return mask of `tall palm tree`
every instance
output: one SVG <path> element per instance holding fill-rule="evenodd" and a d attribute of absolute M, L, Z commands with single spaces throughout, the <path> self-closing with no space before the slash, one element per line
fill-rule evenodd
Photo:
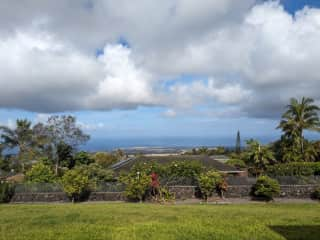
<path fill-rule="evenodd" d="M 23 172 L 25 168 L 25 161 L 27 157 L 30 153 L 30 148 L 32 144 L 32 135 L 31 122 L 26 119 L 18 119 L 16 122 L 16 128 L 12 129 L 6 126 L 0 126 L 0 130 L 1 134 L 0 137 L 2 138 L 4 146 L 13 149 L 17 147 L 18 149 L 18 160 L 22 168 Z"/>
<path fill-rule="evenodd" d="M 282 115 L 282 120 L 277 128 L 282 130 L 287 138 L 291 139 L 293 143 L 297 143 L 299 146 L 301 154 L 304 155 L 304 138 L 303 134 L 304 130 L 320 131 L 320 122 L 318 112 L 320 109 L 317 105 L 313 104 L 314 100 L 310 98 L 303 97 L 300 103 L 297 99 L 293 98 L 290 100 L 290 104 L 286 107 L 287 111 Z"/>

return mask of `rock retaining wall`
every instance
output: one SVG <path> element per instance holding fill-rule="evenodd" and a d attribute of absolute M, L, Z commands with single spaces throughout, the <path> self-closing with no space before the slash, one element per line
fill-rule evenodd
<path fill-rule="evenodd" d="M 11 202 L 17 203 L 28 202 L 68 202 L 69 200 L 65 193 L 59 192 L 55 192 L 51 193 L 16 193 L 12 198 Z M 280 197 L 285 198 L 299 198 L 301 199 L 310 198 L 312 194 L 318 186 L 316 185 L 281 185 Z M 187 199 L 196 198 L 198 192 L 197 187 L 193 186 L 168 186 L 170 192 L 174 193 L 176 199 L 181 200 Z M 92 192 L 87 200 L 92 201 L 122 201 L 126 200 L 123 192 Z M 224 195 L 227 198 L 242 198 L 249 197 L 252 185 L 230 185 Z"/>

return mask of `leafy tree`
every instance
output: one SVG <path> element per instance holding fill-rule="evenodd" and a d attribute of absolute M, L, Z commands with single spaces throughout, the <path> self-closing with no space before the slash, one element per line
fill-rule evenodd
<path fill-rule="evenodd" d="M 66 171 L 61 180 L 62 185 L 65 193 L 71 198 L 72 202 L 78 201 L 82 199 L 82 198 L 86 193 L 90 191 L 91 185 L 89 180 L 89 176 L 85 174 L 79 169 L 72 169 L 67 171 Z"/>
<path fill-rule="evenodd" d="M 59 142 L 57 146 L 57 156 L 56 156 L 58 164 L 69 169 L 73 168 L 74 167 L 76 163 L 74 158 L 73 155 L 73 147 L 63 142 Z"/>
<path fill-rule="evenodd" d="M 284 138 L 287 142 L 287 148 L 292 148 L 289 151 L 293 152 L 298 151 L 300 156 L 305 157 L 305 147 L 304 130 L 319 131 L 320 129 L 320 122 L 318 112 L 320 109 L 318 106 L 313 104 L 314 100 L 310 98 L 303 97 L 300 103 L 297 99 L 293 98 L 290 101 L 290 103 L 287 107 L 287 111 L 282 115 L 282 119 L 278 127 L 284 132 Z"/>
<path fill-rule="evenodd" d="M 40 162 L 32 166 L 32 167 L 30 170 L 26 172 L 26 178 L 28 182 L 37 183 L 51 183 L 55 181 L 55 176 L 53 172 L 50 167 Z"/>
<path fill-rule="evenodd" d="M 75 160 L 76 165 L 88 165 L 94 162 L 94 160 L 89 153 L 88 153 L 84 151 L 79 151 L 81 152 L 77 152 L 74 157 L 74 162 Z"/>
<path fill-rule="evenodd" d="M 247 141 L 247 159 L 248 163 L 252 165 L 255 169 L 258 174 L 260 170 L 261 171 L 264 171 L 268 165 L 275 163 L 275 159 L 274 154 L 267 146 L 261 146 L 261 144 L 257 141 L 252 139 Z"/>
<path fill-rule="evenodd" d="M 0 136 L 3 141 L 4 146 L 5 146 L 12 149 L 17 148 L 18 148 L 18 160 L 23 172 L 25 169 L 25 165 L 28 160 L 32 160 L 34 153 L 32 148 L 33 144 L 31 122 L 26 119 L 19 119 L 16 121 L 16 125 L 15 129 L 12 129 L 6 126 L 1 126 L 0 128 L 1 136 Z"/>
<path fill-rule="evenodd" d="M 237 154 L 240 154 L 241 152 L 241 142 L 240 135 L 240 131 L 237 132 L 236 145 L 235 150 Z"/>
<path fill-rule="evenodd" d="M 51 143 L 51 148 L 53 153 L 53 157 L 52 157 L 55 161 L 55 173 L 58 174 L 58 170 L 60 165 L 60 160 L 57 154 L 57 149 L 60 144 L 65 144 L 72 147 L 73 150 L 76 150 L 79 145 L 83 144 L 89 140 L 89 135 L 84 134 L 80 128 L 76 123 L 76 118 L 72 116 L 68 116 L 62 115 L 64 116 L 53 116 L 48 119 L 46 127 L 47 129 L 47 133 Z"/>

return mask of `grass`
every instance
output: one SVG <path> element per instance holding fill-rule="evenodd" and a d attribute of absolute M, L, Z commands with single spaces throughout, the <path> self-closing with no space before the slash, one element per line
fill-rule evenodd
<path fill-rule="evenodd" d="M 57 240 L 112 239 L 116 240 L 137 239 L 163 239 L 167 240 L 176 239 L 186 240 L 205 239 L 264 239 L 289 239 L 319 239 L 320 233 L 320 204 L 258 204 L 236 205 L 163 205 L 141 204 L 111 203 L 86 203 L 82 204 L 48 204 L 0 205 L 0 239 L 20 240 L 43 240 L 52 239 Z"/>

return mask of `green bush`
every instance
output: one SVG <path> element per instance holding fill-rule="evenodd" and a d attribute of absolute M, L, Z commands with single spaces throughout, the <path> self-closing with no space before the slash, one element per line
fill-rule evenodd
<path fill-rule="evenodd" d="M 0 184 L 0 203 L 5 203 L 10 202 L 11 199 L 13 195 L 14 191 L 14 186 L 11 184 L 7 182 L 1 181 Z"/>
<path fill-rule="evenodd" d="M 94 163 L 87 165 L 82 165 L 75 168 L 82 172 L 82 174 L 88 176 L 90 181 L 95 182 L 110 182 L 114 181 L 114 173 L 112 170 L 103 168 L 102 166 L 96 163 Z"/>
<path fill-rule="evenodd" d="M 246 168 L 246 165 L 244 161 L 239 159 L 231 159 L 229 160 L 225 163 L 231 166 L 233 166 L 239 169 L 240 169 Z"/>
<path fill-rule="evenodd" d="M 128 199 L 134 201 L 140 201 L 144 200 L 147 194 L 150 187 L 151 181 L 151 176 L 144 172 L 135 172 L 131 171 L 128 175 L 120 177 L 120 181 L 126 185 L 125 194 Z"/>
<path fill-rule="evenodd" d="M 90 155 L 90 154 L 84 151 L 79 151 L 81 152 L 77 152 L 74 157 L 74 161 L 76 165 L 88 165 L 94 162 L 94 160 Z"/>
<path fill-rule="evenodd" d="M 319 187 L 313 192 L 312 197 L 313 198 L 319 200 L 320 200 L 320 187 Z"/>
<path fill-rule="evenodd" d="M 186 178 L 197 179 L 204 168 L 203 167 L 201 163 L 197 161 L 188 161 L 184 160 L 186 161 L 175 161 L 166 166 L 164 170 L 164 175 L 168 176 L 169 177 L 177 177 L 177 178 L 181 177 Z"/>
<path fill-rule="evenodd" d="M 89 180 L 89 176 L 79 169 L 74 169 L 66 171 L 61 180 L 64 192 L 71 198 L 72 202 L 79 201 L 83 199 L 90 191 L 92 186 Z"/>
<path fill-rule="evenodd" d="M 279 195 L 280 191 L 280 186 L 277 180 L 275 180 L 267 176 L 260 176 L 257 180 L 256 184 L 253 185 L 252 190 L 252 195 L 255 197 L 261 198 L 267 200 L 267 201 L 272 200 L 275 196 Z"/>
<path fill-rule="evenodd" d="M 320 175 L 320 162 L 293 162 L 291 163 L 282 164 L 278 164 L 271 166 L 270 165 L 267 169 L 267 174 L 271 176 L 305 176 Z"/>
<path fill-rule="evenodd" d="M 209 197 L 216 191 L 220 191 L 220 188 L 223 182 L 223 178 L 219 172 L 212 170 L 205 173 L 200 174 L 199 178 L 198 179 L 199 186 L 201 193 L 202 197 L 207 201 L 208 197 Z"/>
<path fill-rule="evenodd" d="M 98 152 L 93 156 L 94 161 L 98 164 L 104 168 L 107 168 L 118 161 L 118 159 L 116 155 L 104 152 Z"/>
<path fill-rule="evenodd" d="M 37 183 L 51 183 L 55 181 L 55 177 L 54 173 L 50 167 L 46 165 L 41 162 L 40 162 L 36 164 L 32 166 L 32 167 L 26 174 L 26 179 L 28 182 Z"/>

